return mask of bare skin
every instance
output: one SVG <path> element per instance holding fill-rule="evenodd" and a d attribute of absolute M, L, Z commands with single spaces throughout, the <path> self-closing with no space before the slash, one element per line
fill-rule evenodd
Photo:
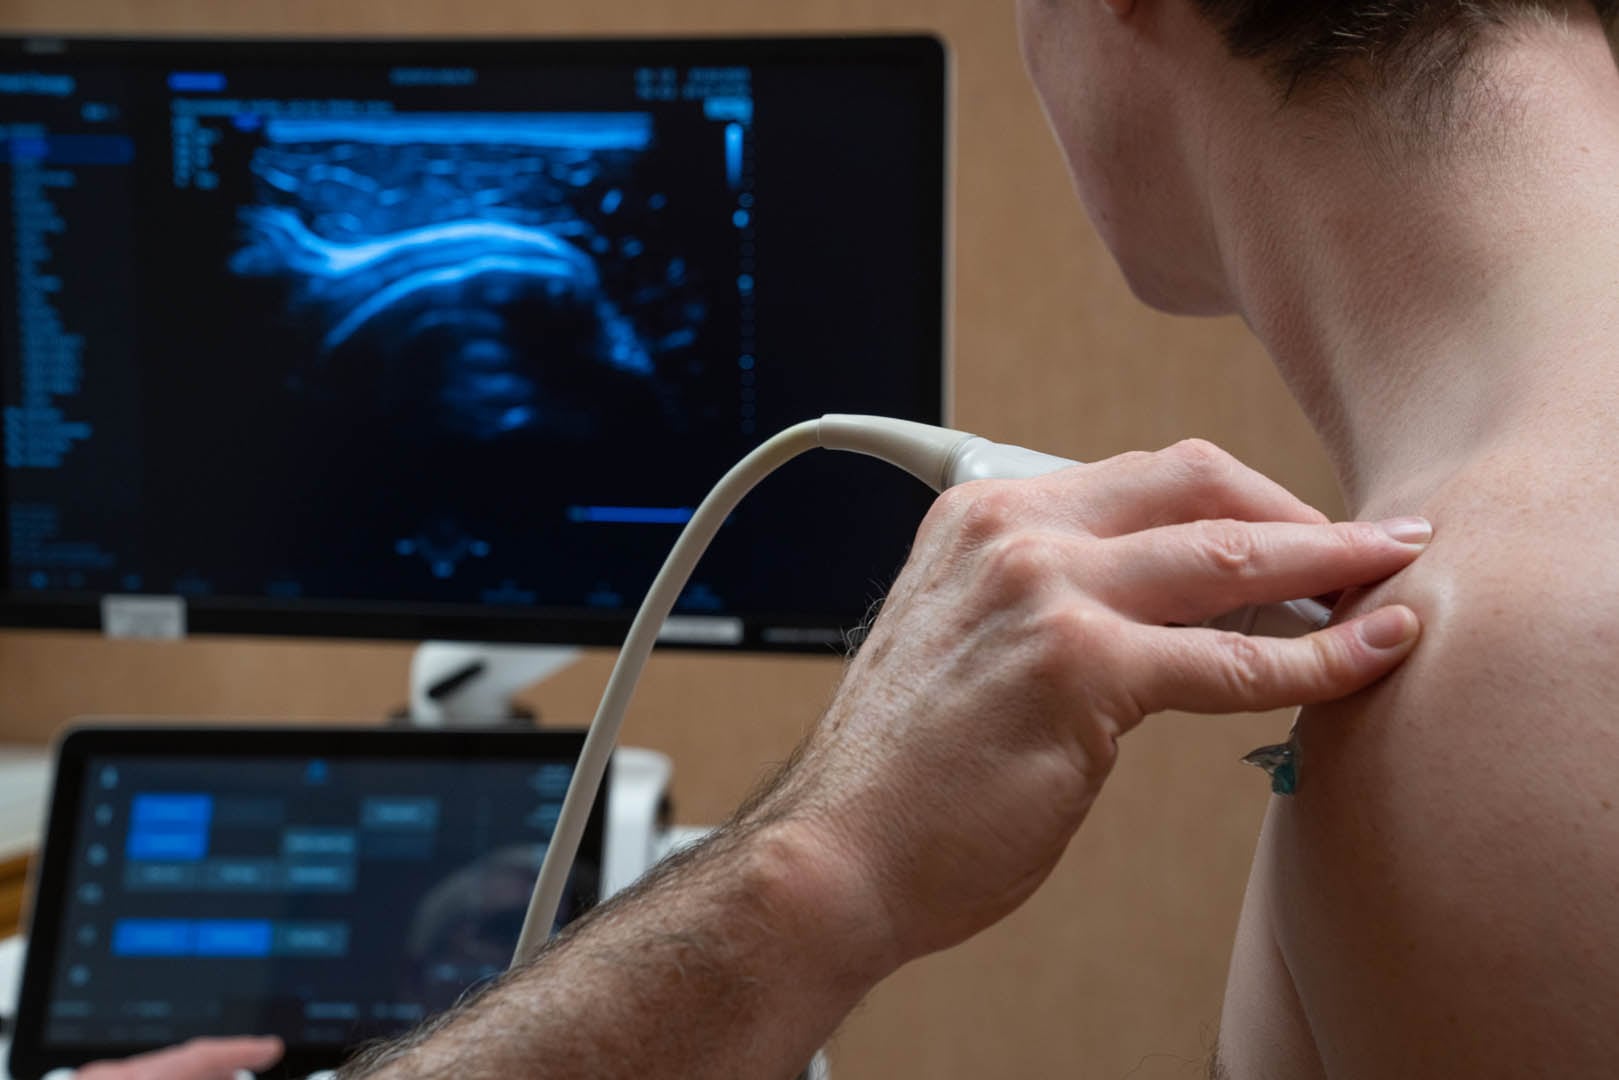
<path fill-rule="evenodd" d="M 1292 803 L 1272 806 L 1251 885 L 1244 945 L 1234 954 L 1222 1040 L 1233 1076 L 1573 1076 L 1606 1074 L 1619 1050 L 1619 822 L 1618 803 L 1619 585 L 1612 528 L 1619 519 L 1619 331 L 1612 314 L 1615 197 L 1607 178 L 1619 164 L 1619 79 L 1597 27 L 1539 32 L 1502 50 L 1494 77 L 1524 88 L 1486 157 L 1459 161 L 1390 201 L 1363 186 L 1311 184 L 1342 216 L 1327 226 L 1344 241 L 1314 248 L 1309 272 L 1367 284 L 1365 292 L 1317 290 L 1327 305 L 1286 296 L 1279 280 L 1297 271 L 1262 255 L 1249 269 L 1259 328 L 1328 434 L 1355 513 L 1422 512 L 1437 524 L 1439 539 L 1422 563 L 1345 609 L 1399 600 L 1419 610 L 1429 631 L 1423 650 L 1399 676 L 1349 702 L 1305 712 L 1299 732 L 1308 780 Z M 1398 297 L 1378 285 L 1378 265 L 1400 267 Z M 1256 1037 L 1269 1015 L 1286 1030 L 1276 1042 Z M 1267 986 L 1291 981 L 1296 997 L 1273 998 Z M 1380 206 L 1379 223 L 1353 206 Z"/>
<path fill-rule="evenodd" d="M 1230 1077 L 1607 1076 L 1619 1047 L 1619 783 L 1618 577 L 1612 526 L 1619 520 L 1619 321 L 1613 317 L 1619 223 L 1619 75 L 1595 14 L 1574 4 L 1568 22 L 1530 21 L 1484 40 L 1443 130 L 1420 131 L 1399 108 L 1305 96 L 1282 108 L 1264 71 L 1229 57 L 1212 29 L 1182 0 L 1100 0 L 1067 8 L 1032 0 L 1024 8 L 1027 49 L 1082 191 L 1140 294 L 1171 310 L 1240 312 L 1265 343 L 1327 444 L 1354 515 L 1425 514 L 1438 529 L 1430 554 L 1379 588 L 1349 599 L 1339 615 L 1398 600 L 1422 615 L 1425 641 L 1406 667 L 1368 692 L 1302 715 L 1300 792 L 1269 810 L 1230 971 L 1221 1052 Z M 1142 226 L 1162 198 L 1176 199 L 1178 247 Z M 1162 178 L 1156 194 L 1125 186 L 1128 169 Z M 1097 135 L 1114 133 L 1119 166 L 1102 160 Z"/>
<path fill-rule="evenodd" d="M 1206 444 L 1188 443 L 1157 454 L 1133 454 L 1032 481 L 965 485 L 940 499 L 919 534 L 910 560 L 826 717 L 780 777 L 711 842 L 588 919 L 527 968 L 421 1035 L 350 1066 L 347 1077 L 786 1077 L 796 1074 L 869 988 L 911 959 L 961 941 L 1018 907 L 1051 871 L 1112 768 L 1119 738 L 1151 714 L 1170 707 L 1219 713 L 1338 698 L 1379 678 L 1410 653 L 1419 624 L 1398 605 L 1297 641 L 1262 641 L 1169 623 L 1194 623 L 1242 605 L 1382 580 L 1411 564 L 1425 545 L 1409 538 L 1413 523 L 1332 525 L 1288 494 Z"/>

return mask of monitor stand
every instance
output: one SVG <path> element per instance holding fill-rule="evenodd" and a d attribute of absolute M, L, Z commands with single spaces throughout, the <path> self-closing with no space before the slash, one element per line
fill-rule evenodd
<path fill-rule="evenodd" d="M 391 717 L 391 723 L 415 727 L 446 727 L 535 726 L 535 714 L 513 703 L 515 694 L 573 664 L 582 655 L 579 648 L 427 641 L 421 644 L 413 655 L 410 677 L 410 706 Z M 614 750 L 607 813 L 607 830 L 602 879 L 603 899 L 630 884 L 678 844 L 695 840 L 707 829 L 671 829 L 672 808 L 667 794 L 673 766 L 669 756 L 652 750 L 620 746 Z"/>
<path fill-rule="evenodd" d="M 411 662 L 409 703 L 406 711 L 394 717 L 397 722 L 416 727 L 483 727 L 503 725 L 533 726 L 536 718 L 532 711 L 516 704 L 513 698 L 524 689 L 575 663 L 582 653 L 579 648 L 565 647 L 426 641 L 416 649 Z"/>

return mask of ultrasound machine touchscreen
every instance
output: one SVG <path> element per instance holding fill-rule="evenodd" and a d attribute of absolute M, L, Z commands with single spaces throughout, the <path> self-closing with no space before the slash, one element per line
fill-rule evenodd
<path fill-rule="evenodd" d="M 11 1068 L 18 1080 L 54 1068 L 161 1047 L 195 1036 L 270 1032 L 286 1040 L 288 1073 L 334 1066 L 359 1042 L 408 1029 L 504 969 L 579 750 L 581 733 L 558 731 L 494 732 L 302 728 L 111 728 L 77 729 L 62 745 Z M 600 801 L 558 923 L 566 923 L 596 899 L 604 851 Z"/>

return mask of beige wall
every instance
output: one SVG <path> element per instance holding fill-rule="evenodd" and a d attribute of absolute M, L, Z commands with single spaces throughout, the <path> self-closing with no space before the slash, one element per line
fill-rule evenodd
<path fill-rule="evenodd" d="M 1330 512 L 1338 507 L 1329 474 L 1310 434 L 1255 344 L 1236 323 L 1173 320 L 1144 311 L 1130 296 L 1079 210 L 1017 56 L 1011 0 L 597 0 L 567 3 L 542 0 L 0 0 L 0 30 L 514 34 L 901 28 L 937 30 L 954 47 L 957 74 L 956 343 L 957 422 L 965 428 L 1086 459 L 1197 434 L 1214 439 Z M 1242 752 L 1285 731 L 1286 716 L 1215 719 L 1166 714 L 1130 737 L 1109 788 L 1052 879 L 1022 911 L 966 946 L 910 967 L 877 991 L 848 1022 L 833 1047 L 838 1080 L 900 1076 L 1195 1077 L 1214 1035 L 1229 944 L 1265 793 L 1263 778 L 1235 763 Z M 371 718 L 402 701 L 408 649 L 398 645 L 200 641 L 178 646 L 103 643 L 80 635 L 0 635 L 0 739 L 44 739 L 71 716 L 93 712 Z M 816 717 L 840 675 L 835 660 L 678 656 L 655 658 L 632 711 L 625 738 L 677 756 L 676 801 L 684 820 L 717 820 Z M 552 723 L 587 720 L 611 657 L 595 653 L 531 695 Z"/>

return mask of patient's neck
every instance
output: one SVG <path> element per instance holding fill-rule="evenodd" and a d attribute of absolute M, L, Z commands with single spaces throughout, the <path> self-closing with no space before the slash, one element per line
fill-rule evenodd
<path fill-rule="evenodd" d="M 1349 123 L 1288 108 L 1254 131 L 1255 146 L 1219 170 L 1225 181 L 1215 189 L 1223 259 L 1241 311 L 1270 350 L 1287 381 L 1327 444 L 1352 514 L 1368 516 L 1416 511 L 1449 477 L 1506 438 L 1565 433 L 1619 408 L 1619 95 L 1619 75 L 1595 24 L 1563 30 L 1545 29 L 1491 52 L 1492 78 L 1516 89 L 1511 99 L 1487 111 L 1452 149 L 1402 161 L 1374 148 Z"/>

